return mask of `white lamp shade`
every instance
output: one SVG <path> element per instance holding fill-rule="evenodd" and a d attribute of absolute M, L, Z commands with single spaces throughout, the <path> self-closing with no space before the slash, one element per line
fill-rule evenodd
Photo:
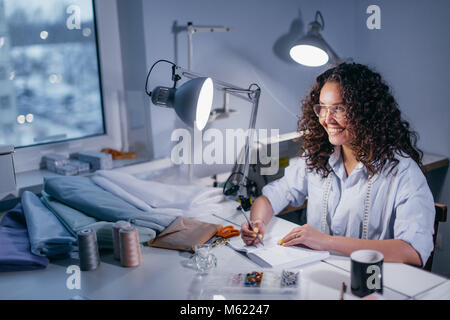
<path fill-rule="evenodd" d="M 213 98 L 213 82 L 211 78 L 203 77 L 195 78 L 185 83 L 175 91 L 173 106 L 179 118 L 189 126 L 191 127 L 195 124 L 198 130 L 202 130 L 207 124 L 212 106 Z"/>
<path fill-rule="evenodd" d="M 316 46 L 305 44 L 294 45 L 290 50 L 290 55 L 293 60 L 300 64 L 311 67 L 316 67 L 324 65 L 329 61 L 329 56 L 326 51 Z"/>
<path fill-rule="evenodd" d="M 204 81 L 199 94 L 196 111 L 196 119 L 195 124 L 198 130 L 203 130 L 207 123 L 209 118 L 212 106 L 213 98 L 214 87 L 213 86 L 213 82 L 211 78 L 207 78 Z"/>

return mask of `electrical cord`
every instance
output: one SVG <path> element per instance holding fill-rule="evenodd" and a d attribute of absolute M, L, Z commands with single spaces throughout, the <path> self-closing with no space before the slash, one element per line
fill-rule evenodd
<path fill-rule="evenodd" d="M 256 86 L 258 90 L 261 90 L 260 86 L 258 84 L 254 83 L 253 83 L 249 86 L 248 90 L 251 90 L 252 86 Z M 249 92 L 248 95 L 249 99 L 251 99 L 251 95 Z"/>
<path fill-rule="evenodd" d="M 226 181 L 223 187 L 223 194 L 226 195 L 232 195 L 238 191 L 239 187 L 238 183 L 233 185 L 229 188 L 226 187 L 230 184 L 231 179 L 236 175 L 239 175 L 244 176 L 242 172 L 238 171 L 239 172 L 232 172 Z"/>
<path fill-rule="evenodd" d="M 231 196 L 230 195 L 234 196 L 238 192 L 240 187 L 239 183 L 233 182 L 232 183 L 232 179 L 236 176 L 242 176 L 244 177 L 243 173 L 239 171 L 235 172 L 232 172 L 224 184 L 223 189 L 223 194 L 227 196 Z M 247 190 L 249 197 L 255 197 L 260 195 L 258 194 L 257 193 L 257 186 L 256 182 L 252 180 L 247 177 L 245 177 L 245 181 L 244 180 L 243 184 Z M 252 169 L 255 171 L 255 168 Z M 267 180 L 265 180 L 266 182 L 267 184 Z"/>
<path fill-rule="evenodd" d="M 152 93 L 152 92 L 148 90 L 148 86 L 149 80 L 150 75 L 153 69 L 157 64 L 161 62 L 165 62 L 171 64 L 172 66 L 172 80 L 175 80 L 174 87 L 176 86 L 176 81 L 178 81 L 179 75 L 176 79 L 175 76 L 175 70 L 176 64 L 168 60 L 162 59 L 160 59 L 153 64 L 150 69 L 147 76 L 145 86 L 145 93 L 149 96 L 151 97 Z"/>
<path fill-rule="evenodd" d="M 324 30 L 324 19 L 320 11 L 316 11 L 315 17 L 315 21 L 320 24 L 321 28 L 321 30 Z M 318 17 L 320 17 L 321 23 L 318 21 Z"/>

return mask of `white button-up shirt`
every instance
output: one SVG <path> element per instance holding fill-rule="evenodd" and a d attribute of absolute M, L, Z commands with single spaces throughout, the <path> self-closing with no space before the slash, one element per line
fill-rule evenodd
<path fill-rule="evenodd" d="M 372 177 L 372 185 L 370 195 L 368 240 L 399 239 L 406 241 L 418 252 L 424 265 L 433 249 L 433 240 L 435 211 L 433 198 L 425 177 L 414 160 L 408 157 L 395 156 L 400 161 L 391 174 L 388 174 L 390 167 Z M 327 204 L 328 208 L 326 220 L 328 226 L 326 232 L 335 235 L 356 238 L 361 238 L 362 234 L 365 200 L 368 188 L 368 172 L 362 163 L 358 164 L 347 178 L 339 147 L 335 152 L 331 155 L 328 162 L 333 172 Z M 262 191 L 271 203 L 275 215 L 289 205 L 300 207 L 307 197 L 307 223 L 316 229 L 322 232 L 322 205 L 324 201 L 324 195 L 326 179 L 314 171 L 308 171 L 304 158 L 295 158 L 286 169 L 283 177 L 265 186 Z"/>

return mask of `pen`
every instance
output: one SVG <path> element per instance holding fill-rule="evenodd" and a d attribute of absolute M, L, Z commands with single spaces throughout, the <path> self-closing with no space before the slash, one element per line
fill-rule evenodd
<path fill-rule="evenodd" d="M 243 214 L 245 218 L 248 223 L 248 224 L 252 231 L 254 230 L 254 228 L 250 220 L 246 215 L 245 211 L 243 210 L 242 206 L 239 206 L 239 208 Z M 261 244 L 264 246 L 264 244 L 258 233 L 256 233 L 256 235 Z"/>
<path fill-rule="evenodd" d="M 347 287 L 345 283 L 346 282 L 342 282 L 341 290 L 340 299 L 340 300 L 344 300 L 344 295 L 346 291 Z"/>

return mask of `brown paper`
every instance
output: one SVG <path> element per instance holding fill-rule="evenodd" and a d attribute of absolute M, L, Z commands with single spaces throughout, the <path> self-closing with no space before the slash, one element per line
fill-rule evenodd
<path fill-rule="evenodd" d="M 185 251 L 193 251 L 193 247 L 197 244 L 203 244 L 216 234 L 218 230 L 223 226 L 221 225 L 208 223 L 188 218 L 178 217 L 175 221 L 170 224 L 165 230 L 154 239 L 148 242 L 148 246 Z"/>

